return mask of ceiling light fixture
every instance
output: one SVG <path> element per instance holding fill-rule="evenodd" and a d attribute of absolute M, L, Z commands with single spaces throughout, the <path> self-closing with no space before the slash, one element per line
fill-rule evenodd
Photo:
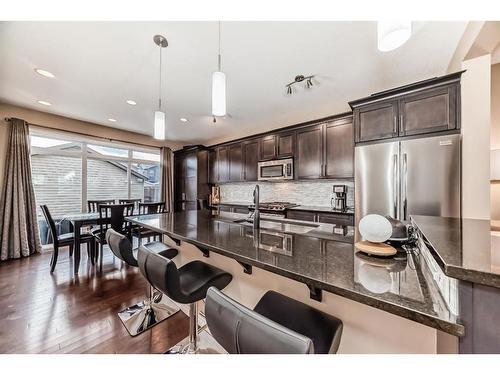
<path fill-rule="evenodd" d="M 52 104 L 50 102 L 41 100 L 38 100 L 37 103 L 38 103 L 45 106 L 51 106 Z"/>
<path fill-rule="evenodd" d="M 377 25 L 378 41 L 378 49 L 383 52 L 391 51 L 401 46 L 411 37 L 412 29 L 412 21 L 378 21 Z"/>
<path fill-rule="evenodd" d="M 297 75 L 294 79 L 294 81 L 289 83 L 285 85 L 287 95 L 291 95 L 296 92 L 294 84 L 295 85 L 305 81 L 305 85 L 304 88 L 309 89 L 311 89 L 315 84 L 312 80 L 316 77 L 313 75 L 307 76 L 301 75 Z"/>
<path fill-rule="evenodd" d="M 226 116 L 226 76 L 224 72 L 222 72 L 221 65 L 221 23 L 219 20 L 218 25 L 218 71 L 212 73 L 212 116 Z"/>
<path fill-rule="evenodd" d="M 113 118 L 108 118 L 108 121 L 113 122 L 117 122 L 117 120 Z"/>
<path fill-rule="evenodd" d="M 179 119 L 181 120 L 180 121 L 185 123 L 188 122 L 188 119 L 183 117 Z"/>
<path fill-rule="evenodd" d="M 160 56 L 159 59 L 159 102 L 158 111 L 155 111 L 154 116 L 154 138 L 160 140 L 165 140 L 166 136 L 165 134 L 166 130 L 166 114 L 162 110 L 162 49 L 168 47 L 168 41 L 164 36 L 160 35 L 155 35 L 153 39 L 155 44 L 159 47 Z"/>
<path fill-rule="evenodd" d="M 38 68 L 34 69 L 37 74 L 38 72 L 38 74 L 48 78 L 55 78 L 55 75 L 48 71 L 41 69 Z"/>
<path fill-rule="evenodd" d="M 130 105 L 135 106 L 137 103 L 133 100 L 127 100 L 126 103 Z"/>

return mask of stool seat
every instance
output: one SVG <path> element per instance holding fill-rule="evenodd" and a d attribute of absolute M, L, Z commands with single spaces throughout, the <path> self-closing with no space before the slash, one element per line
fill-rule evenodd
<path fill-rule="evenodd" d="M 309 338 L 313 341 L 315 354 L 321 354 L 336 353 L 339 347 L 343 326 L 342 321 L 335 317 L 313 308 L 310 306 L 290 298 L 274 291 L 267 291 L 255 307 L 254 311 L 283 326 L 288 328 Z"/>
<path fill-rule="evenodd" d="M 153 241 L 145 244 L 143 246 L 164 257 L 169 259 L 173 259 L 174 257 L 178 255 L 178 250 L 175 248 L 169 246 L 162 242 L 157 241 Z"/>
<path fill-rule="evenodd" d="M 179 274 L 180 284 L 184 293 L 184 298 L 177 296 L 173 296 L 170 298 L 177 299 L 173 297 L 176 297 L 184 300 L 184 303 L 191 303 L 205 298 L 208 289 L 212 286 L 223 289 L 231 281 L 232 277 L 230 274 L 214 266 L 205 263 L 201 261 L 193 261 L 183 266 L 178 270 Z"/>

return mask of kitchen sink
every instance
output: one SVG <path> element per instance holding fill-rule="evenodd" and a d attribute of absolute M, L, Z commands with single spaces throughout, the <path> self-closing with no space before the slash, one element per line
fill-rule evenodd
<path fill-rule="evenodd" d="M 314 224 L 304 223 L 297 224 L 277 219 L 260 219 L 260 229 L 262 229 L 287 233 L 305 234 L 314 229 L 316 229 L 320 226 L 318 224 Z M 253 221 L 246 219 L 231 220 L 234 223 L 250 227 L 254 226 L 253 225 Z"/>

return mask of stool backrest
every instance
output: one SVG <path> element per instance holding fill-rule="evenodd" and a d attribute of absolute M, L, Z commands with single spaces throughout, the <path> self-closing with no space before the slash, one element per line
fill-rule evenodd
<path fill-rule="evenodd" d="M 273 321 L 240 304 L 224 294 L 214 287 L 210 287 L 206 295 L 205 315 L 208 326 L 213 337 L 231 354 L 314 354 L 314 349 L 312 340 Z"/>
<path fill-rule="evenodd" d="M 53 241 L 54 246 L 58 246 L 58 237 L 57 228 L 48 208 L 47 205 L 41 205 L 40 207 L 48 225 L 50 230 Z"/>
<path fill-rule="evenodd" d="M 177 302 L 182 303 L 187 303 L 191 302 L 188 295 L 184 294 L 180 287 L 180 279 L 178 269 L 173 261 L 156 253 L 145 246 L 141 245 L 138 251 L 138 262 L 139 268 L 142 274 L 151 285 Z"/>
<path fill-rule="evenodd" d="M 167 212 L 165 208 L 166 206 L 165 202 L 156 202 L 152 203 L 139 203 L 139 213 L 142 214 L 154 214 Z"/>
<path fill-rule="evenodd" d="M 113 199 L 111 200 L 89 200 L 87 201 L 88 211 L 90 213 L 94 212 L 98 212 L 98 209 L 99 205 L 104 204 L 114 204 L 115 202 L 115 200 Z"/>
<path fill-rule="evenodd" d="M 123 261 L 129 265 L 134 267 L 138 267 L 138 263 L 136 259 L 133 254 L 132 244 L 128 238 L 124 235 L 118 232 L 113 229 L 108 229 L 106 233 L 106 241 L 111 250 L 115 256 Z"/>

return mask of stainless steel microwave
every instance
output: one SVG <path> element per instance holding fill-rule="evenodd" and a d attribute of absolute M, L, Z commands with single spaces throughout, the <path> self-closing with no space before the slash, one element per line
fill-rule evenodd
<path fill-rule="evenodd" d="M 268 161 L 258 162 L 258 180 L 293 180 L 293 158 L 288 158 L 286 159 L 281 159 Z"/>

